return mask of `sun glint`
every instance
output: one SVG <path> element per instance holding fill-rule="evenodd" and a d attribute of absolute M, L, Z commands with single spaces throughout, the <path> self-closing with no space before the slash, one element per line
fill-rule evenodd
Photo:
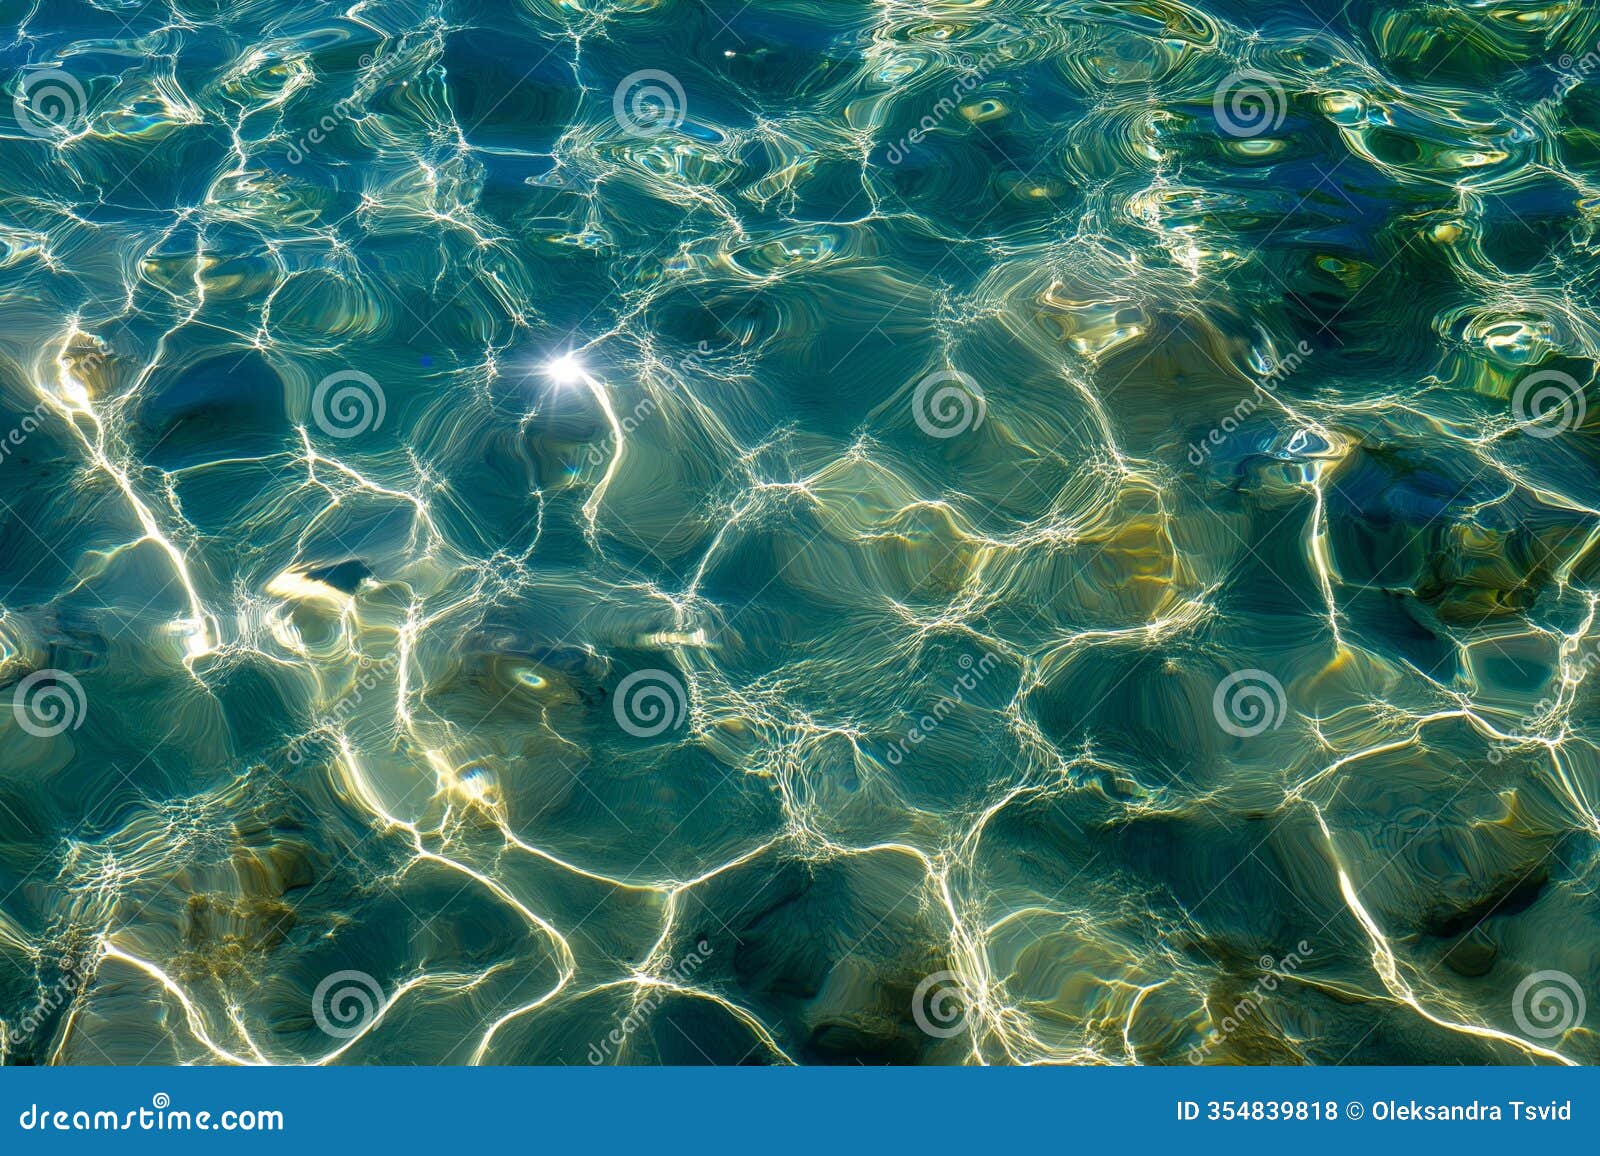
<path fill-rule="evenodd" d="M 567 353 L 546 363 L 544 367 L 545 374 L 558 385 L 563 386 L 577 384 L 584 380 L 586 372 L 582 364 L 573 353 Z"/>

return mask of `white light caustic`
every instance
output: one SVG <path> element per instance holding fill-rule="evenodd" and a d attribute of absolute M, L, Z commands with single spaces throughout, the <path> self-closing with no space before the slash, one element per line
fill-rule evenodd
<path fill-rule="evenodd" d="M 586 371 L 581 361 L 573 353 L 566 353 L 545 363 L 544 372 L 557 386 L 568 386 L 582 383 L 586 377 Z"/>

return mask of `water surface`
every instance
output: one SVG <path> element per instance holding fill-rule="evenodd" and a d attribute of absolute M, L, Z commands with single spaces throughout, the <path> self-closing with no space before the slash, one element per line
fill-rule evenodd
<path fill-rule="evenodd" d="M 1596 1061 L 1600 745 L 1595 295 L 1600 269 L 1600 11 L 1593 3 L 764 0 L 86 3 L 5 3 L 0 140 L 0 685 L 0 1053 L 8 1063 L 1547 1063 Z"/>

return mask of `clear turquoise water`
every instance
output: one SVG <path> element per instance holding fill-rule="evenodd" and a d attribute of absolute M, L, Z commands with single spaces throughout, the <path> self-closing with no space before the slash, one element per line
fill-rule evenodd
<path fill-rule="evenodd" d="M 0 1055 L 9 1063 L 1593 1063 L 1599 762 L 1595 401 L 1600 11 L 1592 2 L 1207 4 L 742 0 L 140 4 L 6 3 L 0 120 L 0 683 Z"/>

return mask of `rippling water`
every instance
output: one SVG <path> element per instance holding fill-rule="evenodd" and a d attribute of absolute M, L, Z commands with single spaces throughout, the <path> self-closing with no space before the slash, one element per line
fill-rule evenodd
<path fill-rule="evenodd" d="M 6 3 L 0 134 L 0 685 L 0 1056 L 8 1063 L 1539 1063 L 1600 1061 L 1599 828 L 1600 493 L 1593 380 L 1600 351 L 1600 9 L 1589 0 L 1403 2 L 682 0 L 155 3 Z"/>

